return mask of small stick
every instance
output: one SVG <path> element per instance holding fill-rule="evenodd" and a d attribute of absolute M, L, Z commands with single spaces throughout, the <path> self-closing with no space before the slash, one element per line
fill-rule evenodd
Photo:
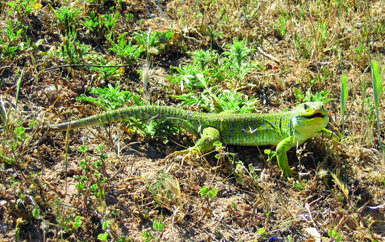
<path fill-rule="evenodd" d="M 130 64 L 116 65 L 104 65 L 88 64 L 82 63 L 84 64 L 69 64 L 53 66 L 46 69 L 46 70 L 50 70 L 55 69 L 69 67 L 100 67 L 98 68 L 105 67 L 126 67 L 130 66 Z"/>
<path fill-rule="evenodd" d="M 260 50 L 260 53 L 266 57 L 267 57 L 273 60 L 278 63 L 280 63 L 280 60 L 277 58 L 263 51 L 262 48 L 258 47 L 257 48 L 259 52 Z"/>

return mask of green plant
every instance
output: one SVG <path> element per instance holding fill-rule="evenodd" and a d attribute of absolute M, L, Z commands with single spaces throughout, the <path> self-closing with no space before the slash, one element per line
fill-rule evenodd
<path fill-rule="evenodd" d="M 264 239 L 265 239 L 269 236 L 268 235 L 263 227 L 259 228 L 258 229 L 258 234 Z"/>
<path fill-rule="evenodd" d="M 258 100 L 247 96 L 237 91 L 236 85 L 229 89 L 225 89 L 220 86 L 215 84 L 225 80 L 228 75 L 236 77 L 230 66 L 229 60 L 238 60 L 241 68 L 248 69 L 252 66 L 242 63 L 249 58 L 239 56 L 249 52 L 241 48 L 243 42 L 236 41 L 234 49 L 242 53 L 237 55 L 235 52 L 225 54 L 231 57 L 227 58 L 220 58 L 215 50 L 201 50 L 189 53 L 192 57 L 191 62 L 181 67 L 173 68 L 178 72 L 170 77 L 171 81 L 179 85 L 182 91 L 186 90 L 191 91 L 186 94 L 172 96 L 183 101 L 182 105 L 192 105 L 204 107 L 208 111 L 217 113 L 225 111 L 233 111 L 241 113 L 248 113 L 255 109 L 260 100 Z"/>
<path fill-rule="evenodd" d="M 218 38 L 219 37 L 223 35 L 224 34 L 216 32 L 214 29 L 207 25 L 206 27 L 207 31 L 206 32 L 210 39 L 210 49 L 212 49 L 213 45 L 214 44 L 218 44 L 216 43 Z"/>
<path fill-rule="evenodd" d="M 63 213 L 63 205 L 62 201 L 58 198 L 55 198 L 55 202 L 51 205 L 54 213 L 55 218 L 57 223 L 57 227 L 62 231 L 61 236 L 63 236 L 64 232 L 67 233 L 74 233 L 81 229 L 83 222 L 84 217 L 80 216 L 75 216 L 75 211 L 72 209 L 66 209 L 65 213 L 64 211 Z"/>
<path fill-rule="evenodd" d="M 294 187 L 299 190 L 302 191 L 304 191 L 306 187 L 306 181 L 304 180 L 300 180 L 302 181 L 298 181 L 294 183 Z"/>
<path fill-rule="evenodd" d="M 101 15 L 99 15 L 93 11 L 92 11 L 89 16 L 85 17 L 83 21 L 82 20 L 83 25 L 93 33 L 98 33 L 101 29 L 103 25 L 102 20 L 100 16 Z"/>
<path fill-rule="evenodd" d="M 200 193 L 201 197 L 205 198 L 206 200 L 210 201 L 216 197 L 218 193 L 218 189 L 216 188 L 212 188 L 210 191 L 210 187 L 206 185 L 201 188 Z"/>
<path fill-rule="evenodd" d="M 77 22 L 78 19 L 78 15 L 82 12 L 80 10 L 76 9 L 76 7 L 69 8 L 67 7 L 62 7 L 55 11 L 55 14 L 58 19 L 59 19 L 60 23 L 64 25 L 68 33 L 72 31 L 75 31 L 75 26 Z"/>
<path fill-rule="evenodd" d="M 179 182 L 176 178 L 171 175 L 161 171 L 156 177 L 154 181 L 147 184 L 147 186 L 152 195 L 153 199 L 154 205 L 164 208 L 170 211 L 175 211 L 181 208 L 182 201 L 182 197 Z M 161 224 L 156 224 L 159 225 L 161 228 Z"/>
<path fill-rule="evenodd" d="M 380 147 L 383 152 L 383 157 L 385 163 L 385 150 L 382 143 L 381 138 L 380 116 L 379 111 L 380 101 L 380 97 L 384 91 L 384 87 L 382 87 L 382 77 L 380 68 L 378 63 L 376 60 L 372 60 L 371 65 L 371 70 L 373 87 L 374 95 L 374 101 L 377 120 L 377 128 L 379 143 Z"/>
<path fill-rule="evenodd" d="M 356 61 L 358 62 L 365 61 L 369 58 L 370 52 L 366 44 L 361 44 L 356 48 L 354 49 L 356 54 L 355 62 Z"/>
<path fill-rule="evenodd" d="M 15 16 L 24 23 L 24 18 L 31 15 L 33 11 L 41 8 L 43 4 L 38 3 L 37 0 L 32 0 L 28 1 L 24 0 L 15 0 L 11 1 L 7 1 L 7 5 L 11 7 L 8 10 L 8 14 L 11 16 Z"/>
<path fill-rule="evenodd" d="M 142 235 L 141 240 L 145 242 L 150 242 L 154 240 L 154 235 L 152 235 L 149 231 L 146 231 L 142 232 Z"/>
<path fill-rule="evenodd" d="M 22 160 L 18 159 L 18 156 L 15 154 L 23 153 L 23 149 L 25 149 L 26 142 L 28 141 L 29 137 L 30 136 L 25 134 L 25 128 L 20 126 L 21 127 L 17 127 L 13 130 L 8 130 L 8 127 L 5 129 L 7 133 L 8 138 L 2 142 L 0 153 L 0 158 L 1 163 L 3 163 L 14 166 L 19 167 L 24 167 L 27 163 L 24 164 Z"/>
<path fill-rule="evenodd" d="M 23 29 L 21 28 L 16 31 L 13 26 L 12 20 L 9 20 L 8 25 L 8 27 L 2 30 L 0 30 L 0 44 L 1 56 L 6 56 L 13 57 L 17 55 L 19 51 L 25 50 L 26 49 L 30 47 L 30 39 L 27 38 L 27 41 L 25 42 L 22 41 L 22 37 Z"/>
<path fill-rule="evenodd" d="M 318 52 L 323 47 L 325 42 L 328 38 L 328 33 L 329 35 L 328 28 L 328 24 L 329 23 L 320 21 L 316 29 L 316 36 L 314 36 L 314 41 L 316 41 L 317 45 L 316 45 Z"/>
<path fill-rule="evenodd" d="M 140 47 L 136 45 L 132 45 L 131 41 L 127 43 L 127 41 L 125 38 L 126 34 L 123 34 L 123 35 L 119 37 L 118 43 L 113 43 L 113 47 L 109 49 L 111 50 L 117 54 L 117 56 L 124 60 L 127 64 L 132 64 L 138 61 L 138 59 L 141 54 L 141 53 L 145 50 Z"/>
<path fill-rule="evenodd" d="M 363 133 L 362 138 L 367 141 L 367 145 L 372 145 L 373 143 L 373 133 L 369 134 L 370 131 L 374 130 L 375 118 L 375 108 L 372 101 L 371 100 L 367 95 L 367 85 L 365 79 L 363 80 L 362 89 L 363 96 L 362 98 L 361 111 L 362 119 L 361 124 L 361 128 L 360 128 L 362 135 Z M 370 123 L 370 129 L 365 129 L 365 125 L 367 119 Z"/>
<path fill-rule="evenodd" d="M 268 156 L 267 161 L 267 162 L 271 162 L 276 155 L 276 151 L 269 149 L 264 149 L 264 154 L 266 154 Z"/>
<path fill-rule="evenodd" d="M 78 163 L 81 169 L 79 175 L 75 175 L 74 178 L 77 183 L 75 184 L 78 194 L 77 199 L 77 203 L 83 205 L 83 209 L 93 209 L 97 208 L 99 213 L 103 213 L 107 210 L 105 200 L 105 190 L 106 186 L 105 184 L 107 180 L 106 175 L 106 167 L 105 163 L 108 157 L 104 150 L 104 144 L 100 144 L 96 149 L 95 154 L 91 155 L 88 150 L 88 146 L 82 145 L 78 147 L 78 151 L 82 154 L 82 160 Z M 103 231 L 107 230 L 109 220 L 105 217 L 103 225 Z"/>
<path fill-rule="evenodd" d="M 198 66 L 200 71 L 209 70 L 211 71 L 210 75 L 212 75 L 215 70 L 214 68 L 217 68 L 219 65 L 219 56 L 216 50 L 210 50 L 212 49 L 206 50 L 206 51 L 202 49 L 192 52 L 188 52 L 188 54 L 192 56 L 193 60 L 193 62 L 192 62 L 194 66 Z"/>
<path fill-rule="evenodd" d="M 342 134 L 344 134 L 344 129 L 345 113 L 346 103 L 348 95 L 347 74 L 343 74 L 341 78 L 341 93 L 340 97 L 341 101 L 341 108 L 342 126 Z"/>
<path fill-rule="evenodd" d="M 337 231 L 337 227 L 332 228 L 330 227 L 328 231 L 328 234 L 330 238 L 337 242 L 341 242 L 342 241 L 341 232 Z"/>
<path fill-rule="evenodd" d="M 295 45 L 296 47 L 300 52 L 302 56 L 306 59 L 308 59 L 310 56 L 312 52 L 311 50 L 312 50 L 311 42 L 307 36 L 303 37 L 302 38 L 301 34 L 295 33 L 294 38 Z"/>
<path fill-rule="evenodd" d="M 232 45 L 226 45 L 226 47 L 230 49 L 222 54 L 226 56 L 223 60 L 226 68 L 224 69 L 229 77 L 231 78 L 232 84 L 234 88 L 238 88 L 245 78 L 249 71 L 258 65 L 250 62 L 250 54 L 254 49 L 249 49 L 246 45 L 245 40 L 239 41 L 235 38 Z"/>
<path fill-rule="evenodd" d="M 196 91 L 196 89 L 201 89 L 222 81 L 226 78 L 223 74 L 224 69 L 217 51 L 213 50 L 205 50 L 200 50 L 192 52 L 187 53 L 192 57 L 190 62 L 186 64 L 181 67 L 174 67 L 173 70 L 176 70 L 176 73 L 172 73 L 170 77 L 170 81 L 180 86 L 180 90 Z"/>
<path fill-rule="evenodd" d="M 113 62 L 108 62 L 103 58 L 105 57 L 101 56 L 98 58 L 99 62 L 94 61 L 94 65 L 95 64 L 99 66 L 92 66 L 89 68 L 95 71 L 99 74 L 99 77 L 102 81 L 107 82 L 111 80 L 112 79 L 119 77 L 121 74 L 119 67 L 115 66 L 114 67 L 115 63 Z"/>
<path fill-rule="evenodd" d="M 82 226 L 83 222 L 83 217 L 79 216 L 76 216 L 74 221 L 72 222 L 72 226 L 73 230 L 77 230 L 78 229 Z"/>
<path fill-rule="evenodd" d="M 147 55 L 149 54 L 153 54 L 157 55 L 161 51 L 165 50 L 166 45 L 170 44 L 170 42 L 173 36 L 174 36 L 174 32 L 170 31 L 161 32 L 155 31 L 157 32 L 153 32 L 149 31 L 136 33 L 135 39 L 139 45 L 147 51 Z"/>
<path fill-rule="evenodd" d="M 111 221 L 109 219 L 105 218 L 104 220 L 103 218 L 102 225 L 102 230 L 105 231 L 105 232 L 98 235 L 98 239 L 102 241 L 108 241 L 108 236 L 109 234 L 111 238 L 114 238 L 112 234 L 111 234 L 109 229 L 111 226 Z"/>
<path fill-rule="evenodd" d="M 307 90 L 305 94 L 300 90 L 297 88 L 295 88 L 294 96 L 301 102 L 312 102 L 321 101 L 324 103 L 326 103 L 331 101 L 334 99 L 328 98 L 328 96 L 330 93 L 330 91 L 321 91 L 314 94 L 312 93 L 310 89 Z"/>
<path fill-rule="evenodd" d="M 191 63 L 184 66 L 181 68 L 177 67 L 173 68 L 178 71 L 178 75 L 176 75 L 172 76 L 172 82 L 179 84 L 182 91 L 187 90 L 191 90 L 191 91 L 199 89 L 204 88 L 210 84 L 213 80 L 211 76 L 210 74 L 209 76 L 210 70 L 208 69 L 204 69 L 202 70 L 200 66 L 195 63 Z"/>
<path fill-rule="evenodd" d="M 174 83 L 179 83 L 182 90 L 186 89 L 192 91 L 188 93 L 180 95 L 173 95 L 178 99 L 183 101 L 183 105 L 192 105 L 201 106 L 210 111 L 219 112 L 231 110 L 243 113 L 249 112 L 255 108 L 255 104 L 259 102 L 254 99 L 248 100 L 248 97 L 232 89 L 228 90 L 224 90 L 219 86 L 214 84 L 225 79 L 225 76 L 221 73 L 226 70 L 221 66 L 219 57 L 216 51 L 210 50 L 206 51 L 201 50 L 189 53 L 192 57 L 191 63 L 179 68 L 175 68 L 179 75 L 173 75 L 171 79 Z"/>
<path fill-rule="evenodd" d="M 195 106 L 199 106 L 204 107 L 207 111 L 218 113 L 226 111 L 231 111 L 239 113 L 249 113 L 257 108 L 256 104 L 258 104 L 259 100 L 252 98 L 250 99 L 245 95 L 234 90 L 222 90 L 219 86 L 215 86 L 209 87 L 204 76 L 200 74 L 196 76 L 204 88 L 204 90 L 200 93 L 191 93 L 180 95 L 174 95 L 173 97 L 183 101 L 182 105 Z"/>
<path fill-rule="evenodd" d="M 121 13 L 117 12 L 114 14 L 109 14 L 103 15 L 102 20 L 103 25 L 105 26 L 108 31 L 107 34 L 106 38 L 111 41 L 112 37 L 114 33 L 115 27 L 116 29 L 116 24 L 120 16 L 120 14 Z"/>
<path fill-rule="evenodd" d="M 103 241 L 108 241 L 108 234 L 109 233 L 105 232 L 98 235 L 98 240 Z"/>
<path fill-rule="evenodd" d="M 249 98 L 248 96 L 234 90 L 218 90 L 216 94 L 217 99 L 213 100 L 217 109 L 215 111 L 223 112 L 228 111 L 234 111 L 237 113 L 249 113 L 258 108 L 259 100 L 254 98 Z"/>
<path fill-rule="evenodd" d="M 283 38 L 286 34 L 287 30 L 286 25 L 287 22 L 286 15 L 285 13 L 281 13 L 281 14 L 275 24 L 276 28 L 276 32 L 279 37 L 279 38 Z"/>
<path fill-rule="evenodd" d="M 143 105 L 143 101 L 140 101 L 140 96 L 136 95 L 131 92 L 127 91 L 121 91 L 119 82 L 115 83 L 115 87 L 110 84 L 104 88 L 91 88 L 90 93 L 97 97 L 93 97 L 87 96 L 83 94 L 77 97 L 77 101 L 89 102 L 99 106 L 106 110 L 114 110 L 128 103 L 134 103 L 137 105 Z"/>
<path fill-rule="evenodd" d="M 155 218 L 153 222 L 153 228 L 158 231 L 163 231 L 165 226 L 162 216 L 158 217 L 160 218 Z"/>
<path fill-rule="evenodd" d="M 79 43 L 76 32 L 70 32 L 68 33 L 68 37 L 64 39 L 62 45 L 61 43 L 61 48 L 54 53 L 51 53 L 51 55 L 57 55 L 65 60 L 66 63 L 71 64 L 77 64 L 84 63 L 84 58 L 85 60 L 86 55 L 93 53 L 92 48 L 92 47 L 88 45 L 83 43 Z"/>

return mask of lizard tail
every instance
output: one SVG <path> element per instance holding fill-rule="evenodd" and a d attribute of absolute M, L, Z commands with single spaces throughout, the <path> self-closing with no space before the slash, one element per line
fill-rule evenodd
<path fill-rule="evenodd" d="M 183 110 L 183 109 L 165 106 L 136 106 L 134 107 L 128 107 L 106 112 L 81 119 L 48 126 L 44 127 L 45 130 L 60 131 L 68 130 L 67 128 L 73 129 L 96 125 L 98 125 L 120 121 L 126 120 L 132 118 L 143 120 L 158 119 L 170 119 L 177 123 L 181 124 L 186 123 L 186 120 L 199 123 L 204 122 L 205 118 L 203 114 L 195 112 Z"/>

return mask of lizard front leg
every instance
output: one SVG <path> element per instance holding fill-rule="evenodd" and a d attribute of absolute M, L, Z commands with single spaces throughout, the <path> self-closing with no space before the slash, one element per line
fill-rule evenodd
<path fill-rule="evenodd" d="M 284 173 L 287 177 L 293 177 L 294 175 L 288 164 L 287 151 L 294 146 L 295 146 L 296 141 L 294 136 L 290 136 L 290 137 L 284 139 L 278 143 L 276 150 L 277 163 L 280 168 Z"/>

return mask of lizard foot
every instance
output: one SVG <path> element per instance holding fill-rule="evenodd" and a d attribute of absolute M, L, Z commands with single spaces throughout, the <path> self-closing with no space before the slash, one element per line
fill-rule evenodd
<path fill-rule="evenodd" d="M 180 160 L 182 164 L 186 159 L 190 159 L 195 156 L 200 155 L 200 153 L 191 147 L 183 150 L 177 151 L 176 151 L 166 156 L 163 160 L 165 162 L 170 162 L 174 160 Z"/>

